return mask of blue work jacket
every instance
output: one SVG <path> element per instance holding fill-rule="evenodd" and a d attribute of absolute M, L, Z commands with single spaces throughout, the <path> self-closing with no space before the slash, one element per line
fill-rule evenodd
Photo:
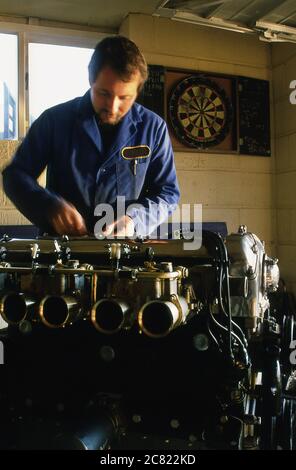
<path fill-rule="evenodd" d="M 3 172 L 3 182 L 5 192 L 19 210 L 33 223 L 46 232 L 53 233 L 49 220 L 61 197 L 73 204 L 83 217 L 90 233 L 93 233 L 95 221 L 94 211 L 97 204 L 104 203 L 115 205 L 118 196 L 125 196 L 127 205 L 134 202 L 141 204 L 141 208 L 133 208 L 127 212 L 133 219 L 139 235 L 147 235 L 144 222 L 148 215 L 156 227 L 164 217 L 159 215 L 158 205 L 167 206 L 171 213 L 179 199 L 179 190 L 176 175 L 172 147 L 165 122 L 157 115 L 136 102 L 122 120 L 115 139 L 105 155 L 102 140 L 96 120 L 89 91 L 83 96 L 53 107 L 47 110 L 33 123 L 11 162 Z M 147 156 L 143 158 L 130 158 L 125 158 L 125 148 L 136 148 L 136 152 L 143 145 Z M 36 180 L 47 166 L 46 188 L 42 188 Z"/>

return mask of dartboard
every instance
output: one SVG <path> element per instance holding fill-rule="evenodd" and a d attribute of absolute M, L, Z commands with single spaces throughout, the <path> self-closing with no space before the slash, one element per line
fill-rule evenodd
<path fill-rule="evenodd" d="M 224 91 L 214 82 L 206 78 L 194 75 L 186 78 L 179 82 L 173 89 L 169 102 L 169 115 L 172 126 L 177 137 L 183 144 L 197 148 L 206 148 L 210 146 L 216 145 L 222 141 L 228 133 L 232 118 L 231 105 Z"/>

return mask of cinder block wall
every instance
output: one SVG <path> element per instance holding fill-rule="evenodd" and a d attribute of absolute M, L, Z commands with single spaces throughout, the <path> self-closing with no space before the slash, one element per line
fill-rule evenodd
<path fill-rule="evenodd" d="M 280 262 L 281 274 L 291 289 L 296 293 L 296 178 L 296 106 L 291 103 L 289 98 L 292 91 L 289 87 L 292 80 L 296 80 L 296 44 L 274 44 L 272 47 L 272 67 L 274 86 L 274 115 L 275 119 L 276 175 L 276 189 L 275 193 L 276 199 L 277 223 L 277 254 Z"/>
<path fill-rule="evenodd" d="M 0 225 L 25 225 L 30 223 L 15 207 L 7 197 L 3 190 L 2 171 L 11 159 L 15 152 L 20 142 L 11 140 L 0 140 L 0 169 L 1 173 L 0 178 Z M 46 173 L 44 171 L 38 180 L 41 185 L 45 186 L 46 177 Z"/>
<path fill-rule="evenodd" d="M 236 231 L 240 224 L 246 224 L 250 230 L 266 241 L 267 250 L 271 254 L 275 253 L 276 218 L 274 180 L 274 147 L 272 138 L 272 157 L 259 157 L 229 154 L 217 154 L 193 152 L 175 152 L 176 163 L 181 189 L 181 203 L 203 203 L 203 220 L 208 221 L 227 221 L 228 231 Z M 123 22 L 120 32 L 135 41 L 143 51 L 149 63 L 191 70 L 247 76 L 272 81 L 270 45 L 259 41 L 257 36 L 246 35 L 172 21 L 144 15 L 131 14 Z M 271 111 L 273 106 L 271 93 Z"/>
<path fill-rule="evenodd" d="M 21 214 L 16 209 L 14 206 L 6 196 L 3 190 L 2 175 L 1 173 L 0 182 L 0 225 L 23 224 L 29 224 L 28 220 Z M 14 153 L 19 143 L 18 141 L 14 141 L 0 140 L 0 171 L 2 172 L 3 168 L 7 165 L 8 161 L 10 161 L 11 157 Z"/>

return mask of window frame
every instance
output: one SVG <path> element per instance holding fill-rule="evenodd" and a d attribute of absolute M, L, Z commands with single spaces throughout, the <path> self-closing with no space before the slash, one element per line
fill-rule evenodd
<path fill-rule="evenodd" d="M 29 43 L 36 43 L 89 48 L 94 48 L 99 41 L 105 37 L 114 34 L 100 31 L 90 31 L 77 26 L 77 29 L 65 27 L 42 26 L 34 24 L 7 23 L 0 21 L 0 33 L 16 34 L 18 42 L 18 94 L 17 98 L 18 106 L 18 140 L 22 140 L 26 134 L 29 127 L 29 91 L 28 87 L 29 81 L 28 56 Z"/>

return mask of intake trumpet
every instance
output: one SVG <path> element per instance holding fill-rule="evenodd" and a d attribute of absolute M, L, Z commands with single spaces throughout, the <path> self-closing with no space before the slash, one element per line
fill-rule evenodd
<path fill-rule="evenodd" d="M 182 297 L 172 294 L 169 300 L 163 299 L 158 299 L 147 302 L 141 308 L 138 315 L 138 323 L 142 331 L 148 336 L 154 338 L 158 338 L 166 336 L 174 329 L 185 321 L 187 315 L 189 310 L 186 300 Z"/>
<path fill-rule="evenodd" d="M 128 315 L 130 310 L 129 305 L 125 302 L 121 300 L 113 298 L 106 298 L 100 300 L 93 305 L 91 312 L 91 320 L 96 329 L 101 332 L 107 334 L 112 334 L 116 333 L 124 326 L 128 325 L 130 319 Z"/>
<path fill-rule="evenodd" d="M 42 299 L 39 305 L 39 315 L 41 320 L 47 327 L 54 328 L 60 328 L 72 323 L 76 320 L 81 317 L 81 309 L 77 301 L 74 297 L 70 296 L 64 296 L 48 295 Z"/>
<path fill-rule="evenodd" d="M 22 293 L 11 292 L 6 294 L 1 298 L 0 303 L 0 313 L 2 317 L 8 324 L 13 325 L 18 325 L 26 319 L 31 319 L 34 315 L 35 311 L 35 307 L 36 301 Z"/>

